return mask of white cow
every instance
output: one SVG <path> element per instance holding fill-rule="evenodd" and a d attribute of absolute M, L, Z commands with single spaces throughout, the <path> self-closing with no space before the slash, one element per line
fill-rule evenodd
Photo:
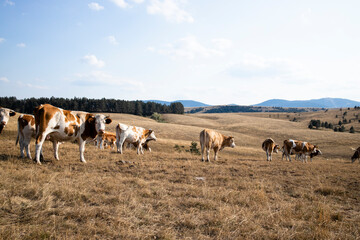
<path fill-rule="evenodd" d="M 144 154 L 143 149 L 143 145 L 147 142 L 151 140 L 156 140 L 157 139 L 153 130 L 149 129 L 150 130 L 147 130 L 141 127 L 131 126 L 119 123 L 116 127 L 116 138 L 117 152 L 121 153 L 122 155 L 122 150 L 124 142 L 130 143 L 137 147 L 137 154 Z"/>
<path fill-rule="evenodd" d="M 3 129 L 6 125 L 8 122 L 10 117 L 16 115 L 15 111 L 12 110 L 7 108 L 0 107 L 0 135 Z"/>

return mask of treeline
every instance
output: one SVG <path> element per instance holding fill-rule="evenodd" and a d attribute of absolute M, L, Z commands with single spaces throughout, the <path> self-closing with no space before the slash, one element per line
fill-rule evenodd
<path fill-rule="evenodd" d="M 316 129 L 325 128 L 332 129 L 336 132 L 346 132 L 346 129 L 343 122 L 339 121 L 338 126 L 335 126 L 331 123 L 326 122 L 328 121 L 323 122 L 319 120 L 310 120 L 308 127 L 310 129 Z M 350 133 L 355 133 L 355 130 L 353 126 L 351 126 L 349 130 Z"/>
<path fill-rule="evenodd" d="M 0 106 L 12 109 L 17 112 L 32 114 L 34 108 L 38 105 L 47 103 L 67 110 L 71 110 L 91 112 L 121 113 L 132 114 L 142 116 L 150 116 L 154 113 L 165 113 L 184 114 L 184 106 L 179 102 L 175 102 L 168 105 L 151 102 L 118 100 L 101 98 L 101 99 L 75 98 L 70 99 L 66 98 L 57 98 L 53 97 L 49 98 L 38 98 L 18 99 L 15 97 L 0 97 Z"/>

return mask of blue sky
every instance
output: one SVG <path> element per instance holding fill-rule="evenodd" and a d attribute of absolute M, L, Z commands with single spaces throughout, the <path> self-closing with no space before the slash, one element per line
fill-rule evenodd
<path fill-rule="evenodd" d="M 333 1 L 325 0 L 309 1 L 253 0 L 249 1 L 237 0 L 103 0 L 96 1 L 44 0 L 0 0 L 0 96 L 14 96 L 18 98 L 41 97 L 67 97 L 110 98 L 130 100 L 156 99 L 169 101 L 189 99 L 211 104 L 228 104 L 233 103 L 243 105 L 254 104 L 273 98 L 293 100 L 315 99 L 325 97 L 339 97 L 360 101 L 359 88 L 360 64 L 360 1 Z"/>

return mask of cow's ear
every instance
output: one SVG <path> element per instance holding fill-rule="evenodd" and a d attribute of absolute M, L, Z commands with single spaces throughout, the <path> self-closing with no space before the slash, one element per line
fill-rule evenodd
<path fill-rule="evenodd" d="M 152 129 L 149 129 L 149 134 L 150 134 L 154 131 Z"/>
<path fill-rule="evenodd" d="M 112 119 L 108 116 L 106 116 L 105 121 L 106 124 L 110 124 L 112 121 Z"/>
<path fill-rule="evenodd" d="M 90 123 L 95 123 L 95 117 L 91 115 L 91 116 L 88 117 L 87 121 Z"/>
<path fill-rule="evenodd" d="M 12 111 L 8 114 L 11 116 L 17 115 L 16 114 L 16 112 L 14 111 Z"/>

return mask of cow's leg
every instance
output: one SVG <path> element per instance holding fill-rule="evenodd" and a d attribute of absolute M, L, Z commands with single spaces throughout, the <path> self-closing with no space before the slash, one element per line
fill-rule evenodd
<path fill-rule="evenodd" d="M 137 154 L 140 154 L 141 150 L 141 144 L 142 143 L 138 142 L 137 150 Z"/>
<path fill-rule="evenodd" d="M 24 141 L 20 136 L 19 144 L 20 148 L 20 152 L 21 158 L 22 158 L 26 157 L 24 155 Z"/>
<path fill-rule="evenodd" d="M 25 150 L 26 152 L 27 158 L 31 159 L 30 145 L 31 139 L 31 138 L 29 139 L 24 139 L 23 141 L 23 145 L 25 145 L 24 148 L 25 146 Z"/>
<path fill-rule="evenodd" d="M 220 148 L 216 147 L 214 149 L 214 161 L 217 161 L 217 154 L 218 156 L 219 149 Z"/>
<path fill-rule="evenodd" d="M 104 141 L 102 136 L 98 135 L 97 138 L 97 147 L 100 149 L 104 149 L 103 144 L 104 146 Z"/>
<path fill-rule="evenodd" d="M 204 147 L 205 147 L 203 143 L 202 142 L 200 143 L 201 147 L 201 153 L 202 157 L 201 161 L 204 161 Z"/>
<path fill-rule="evenodd" d="M 269 154 L 269 161 L 272 161 L 272 151 L 269 151 L 268 156 Z"/>
<path fill-rule="evenodd" d="M 269 154 L 267 149 L 266 152 L 266 157 L 267 159 L 265 160 L 269 161 Z"/>
<path fill-rule="evenodd" d="M 210 147 L 206 146 L 206 150 L 207 160 L 205 161 L 210 162 L 209 156 L 210 154 Z"/>
<path fill-rule="evenodd" d="M 85 141 L 81 138 L 80 137 L 79 143 L 80 159 L 81 162 L 86 163 L 86 161 L 84 157 L 85 145 L 86 141 Z"/>
<path fill-rule="evenodd" d="M 120 139 L 117 143 L 117 152 L 121 154 L 122 154 L 123 146 L 125 139 L 126 138 L 120 138 Z"/>
<path fill-rule="evenodd" d="M 35 140 L 36 145 L 35 154 L 35 159 L 37 163 L 37 164 L 41 165 L 40 158 L 42 155 L 42 147 L 47 135 L 50 133 L 48 132 L 44 131 L 46 132 L 41 133 L 36 136 L 36 142 Z"/>
<path fill-rule="evenodd" d="M 54 154 L 54 158 L 57 160 L 59 160 L 58 152 L 59 146 L 60 145 L 58 141 L 53 141 L 53 146 Z"/>

